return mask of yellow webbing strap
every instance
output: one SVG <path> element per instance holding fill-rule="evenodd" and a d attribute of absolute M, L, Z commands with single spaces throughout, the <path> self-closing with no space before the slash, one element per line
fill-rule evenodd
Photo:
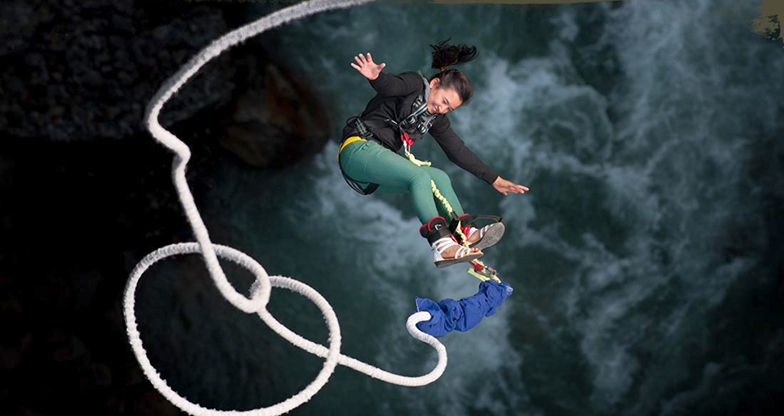
<path fill-rule="evenodd" d="M 337 159 L 339 160 L 340 153 L 342 153 L 343 149 L 349 144 L 356 141 L 368 141 L 365 139 L 360 138 L 362 137 L 356 136 L 352 136 L 348 138 L 340 145 L 339 152 L 338 151 Z"/>

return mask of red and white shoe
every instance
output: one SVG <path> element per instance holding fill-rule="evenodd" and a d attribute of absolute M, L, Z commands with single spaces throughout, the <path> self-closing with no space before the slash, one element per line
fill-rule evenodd
<path fill-rule="evenodd" d="M 460 263 L 466 263 L 483 256 L 482 252 L 475 248 L 467 248 L 457 243 L 457 241 L 454 236 L 448 235 L 437 240 L 430 245 L 434 253 L 434 263 L 438 269 Z M 457 246 L 458 248 L 452 257 L 445 257 L 444 253 L 449 247 Z"/>

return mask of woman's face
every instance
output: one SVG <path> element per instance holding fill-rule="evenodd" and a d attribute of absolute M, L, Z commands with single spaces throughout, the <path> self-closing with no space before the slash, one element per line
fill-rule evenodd
<path fill-rule="evenodd" d="M 436 78 L 430 81 L 430 86 L 431 90 L 428 98 L 427 109 L 431 114 L 444 114 L 455 109 L 460 106 L 462 102 L 454 88 L 442 88 L 440 85 L 440 80 Z"/>

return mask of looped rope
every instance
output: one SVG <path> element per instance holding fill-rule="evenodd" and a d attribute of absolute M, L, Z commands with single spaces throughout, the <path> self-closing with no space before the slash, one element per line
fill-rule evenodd
<path fill-rule="evenodd" d="M 260 264 L 245 254 L 233 248 L 214 244 L 210 241 L 207 229 L 198 211 L 185 177 L 185 169 L 190 156 L 189 146 L 159 124 L 158 116 L 163 106 L 201 67 L 227 49 L 267 30 L 299 18 L 329 10 L 367 3 L 374 0 L 313 0 L 288 7 L 235 30 L 214 41 L 192 58 L 158 90 L 146 109 L 145 123 L 154 138 L 174 153 L 172 177 L 181 204 L 198 242 L 175 244 L 157 249 L 143 258 L 132 271 L 124 293 L 124 313 L 129 341 L 146 377 L 165 398 L 182 410 L 196 416 L 235 415 L 274 416 L 288 412 L 309 400 L 325 385 L 338 363 L 385 382 L 405 386 L 422 386 L 433 382 L 443 374 L 447 363 L 446 349 L 437 339 L 420 331 L 415 324 L 432 319 L 428 312 L 416 312 L 408 318 L 406 327 L 414 338 L 431 346 L 438 353 L 438 363 L 430 373 L 417 377 L 408 377 L 390 373 L 352 358 L 340 354 L 341 339 L 339 323 L 332 307 L 318 292 L 301 282 L 282 276 L 269 276 Z M 297 347 L 326 359 L 322 369 L 314 380 L 301 391 L 284 401 L 268 407 L 245 411 L 208 409 L 187 400 L 172 389 L 151 364 L 143 347 L 135 316 L 135 291 L 142 274 L 152 265 L 160 260 L 180 254 L 200 254 L 204 259 L 209 273 L 220 292 L 233 306 L 247 313 L 256 313 L 270 328 Z M 329 348 L 314 343 L 296 334 L 277 321 L 266 309 L 272 287 L 284 288 L 307 297 L 320 309 L 329 329 Z M 249 297 L 239 294 L 228 281 L 218 261 L 218 256 L 230 260 L 250 271 L 256 278 Z"/>

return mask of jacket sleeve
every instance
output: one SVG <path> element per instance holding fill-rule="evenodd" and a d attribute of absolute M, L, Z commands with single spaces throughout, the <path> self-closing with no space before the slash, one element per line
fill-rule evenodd
<path fill-rule="evenodd" d="M 406 96 L 413 93 L 420 93 L 424 87 L 422 79 L 416 72 L 406 72 L 398 75 L 381 72 L 375 80 L 368 80 L 370 84 L 380 96 Z"/>
<path fill-rule="evenodd" d="M 463 169 L 471 173 L 491 185 L 497 179 L 499 175 L 488 166 L 466 146 L 462 139 L 451 129 L 451 124 L 449 120 L 446 116 L 440 116 L 433 125 L 429 131 L 446 154 L 448 159 Z"/>

